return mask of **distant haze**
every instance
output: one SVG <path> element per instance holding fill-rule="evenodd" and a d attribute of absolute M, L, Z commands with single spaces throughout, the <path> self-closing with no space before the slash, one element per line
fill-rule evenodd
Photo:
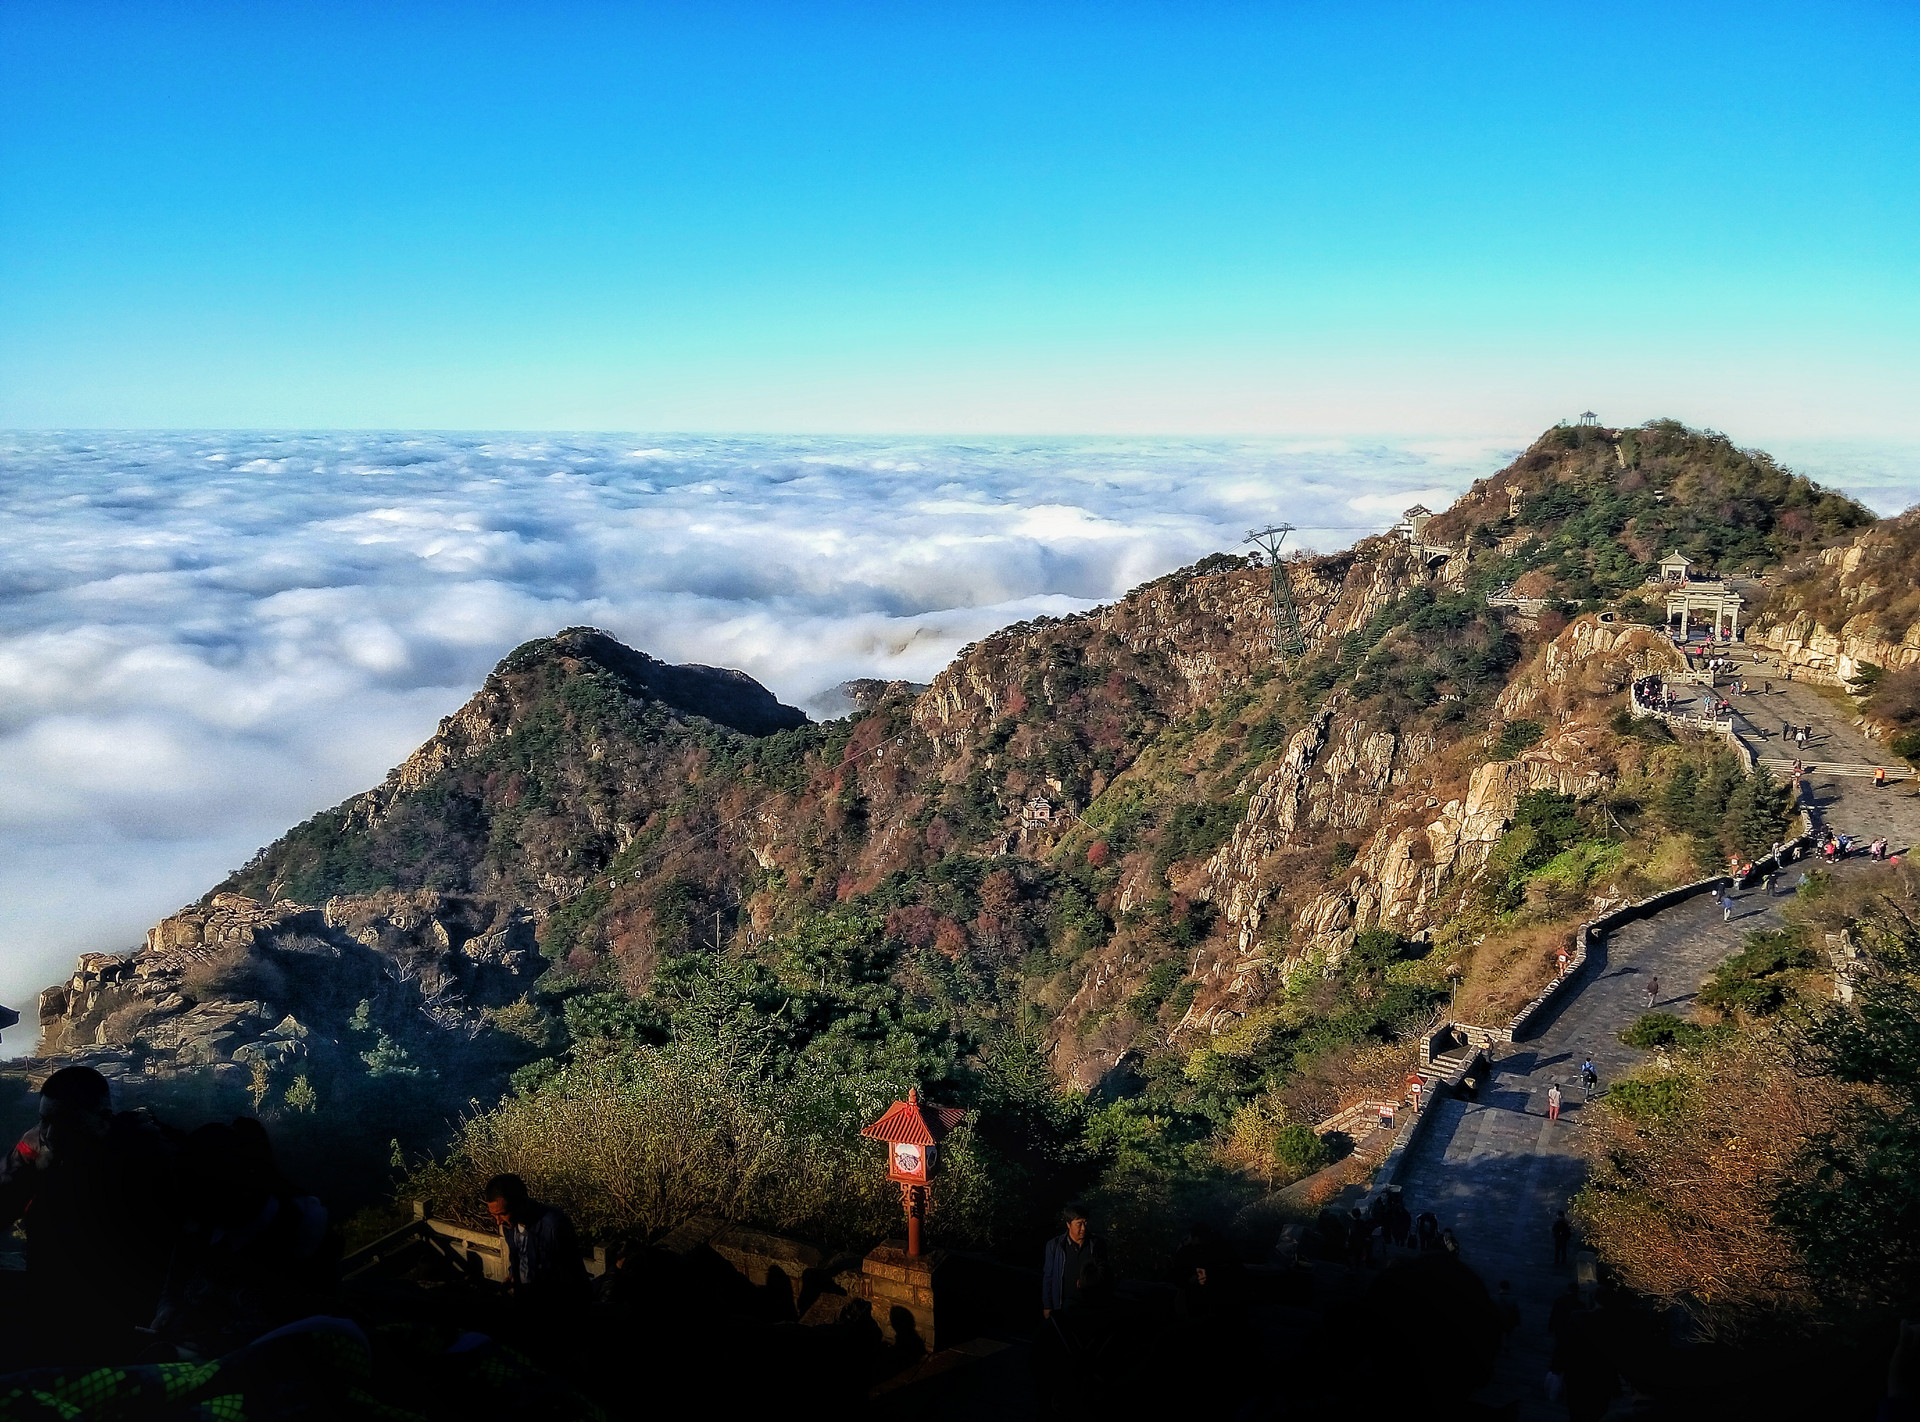
<path fill-rule="evenodd" d="M 663 658 L 744 668 L 788 701 L 819 712 L 825 691 L 854 676 L 929 680 L 964 643 L 1013 620 L 1086 608 L 1218 549 L 1237 549 L 1247 526 L 1286 518 L 1321 550 L 1345 545 L 1417 500 L 1438 508 L 1520 450 L 1533 432 L 1449 440 L 925 440 L 426 434 L 0 435 L 0 993 L 21 1009 L 81 951 L 129 949 L 149 923 L 192 898 L 292 824 L 375 783 L 470 695 L 497 659 L 521 641 L 587 622 Z M 1883 510 L 1911 501 L 1902 452 L 1837 446 L 1809 453 Z M 30 1010 L 3 1050 L 30 1048 Z"/>

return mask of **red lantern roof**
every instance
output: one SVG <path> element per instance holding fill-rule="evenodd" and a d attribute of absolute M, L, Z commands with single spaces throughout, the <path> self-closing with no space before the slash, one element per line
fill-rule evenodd
<path fill-rule="evenodd" d="M 925 1146 L 938 1143 L 965 1115 L 965 1109 L 921 1103 L 914 1087 L 905 1102 L 896 1101 L 880 1119 L 862 1130 L 862 1136 L 892 1143 L 915 1144 Z"/>

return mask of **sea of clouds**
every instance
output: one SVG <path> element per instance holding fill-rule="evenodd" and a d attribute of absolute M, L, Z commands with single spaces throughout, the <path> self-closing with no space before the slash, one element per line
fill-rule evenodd
<path fill-rule="evenodd" d="M 956 443 L 868 439 L 386 434 L 0 434 L 0 1001 L 28 1011 L 1 1051 L 31 1049 L 32 997 L 84 950 L 120 951 L 292 824 L 379 781 L 521 641 L 589 623 L 662 658 L 742 668 L 814 715 L 838 711 L 831 688 L 857 675 L 927 680 L 965 643 L 1014 620 L 1087 608 L 1215 550 L 1238 548 L 1246 528 L 1285 518 L 1319 549 L 1342 546 L 1419 500 L 1438 509 L 1525 444 L 1521 437 L 1434 441 L 991 440 Z"/>

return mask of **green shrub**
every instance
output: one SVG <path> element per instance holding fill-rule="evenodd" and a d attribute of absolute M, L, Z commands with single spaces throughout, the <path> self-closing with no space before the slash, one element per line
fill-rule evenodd
<path fill-rule="evenodd" d="M 371 1077 L 420 1077 L 422 1068 L 413 1062 L 407 1050 L 384 1031 L 379 1031 L 375 1047 L 360 1055 L 367 1068 Z"/>
<path fill-rule="evenodd" d="M 1747 934 L 1742 951 L 1720 965 L 1698 995 L 1702 1005 L 1721 1012 L 1738 1012 L 1750 1017 L 1768 1016 L 1783 1007 L 1819 960 L 1804 941 L 1804 930 L 1789 928 L 1778 930 L 1759 930 Z"/>
<path fill-rule="evenodd" d="M 1648 1051 L 1670 1047 L 1690 1049 L 1700 1046 L 1707 1040 L 1708 1032 L 1706 1028 L 1670 1013 L 1652 1012 L 1643 1015 L 1618 1036 L 1625 1045 Z"/>
<path fill-rule="evenodd" d="M 1652 1124 L 1671 1119 L 1689 1104 L 1692 1092 L 1690 1082 L 1679 1074 L 1669 1074 L 1643 1079 L 1631 1078 L 1614 1083 L 1608 1090 L 1607 1101 L 1609 1108 L 1631 1121 L 1641 1124 Z"/>
<path fill-rule="evenodd" d="M 1305 1124 L 1293 1123 L 1281 1127 L 1275 1135 L 1273 1151 L 1276 1164 L 1295 1179 L 1303 1178 L 1331 1162 L 1331 1153 L 1324 1140 Z"/>
<path fill-rule="evenodd" d="M 286 1089 L 283 1098 L 285 1105 L 291 1110 L 297 1113 L 311 1113 L 317 1110 L 318 1104 L 317 1094 L 306 1075 L 301 1074 L 296 1076 Z"/>
<path fill-rule="evenodd" d="M 544 1050 L 550 1045 L 554 1024 L 552 1018 L 528 995 L 524 994 L 515 1001 L 501 1006 L 483 1009 L 482 1018 L 497 1031 L 520 1041 L 537 1050 Z"/>
<path fill-rule="evenodd" d="M 568 1035 L 576 1045 L 613 1042 L 658 1042 L 665 1039 L 667 1026 L 664 1016 L 655 1005 L 620 992 L 582 994 L 567 1001 L 564 1014 Z"/>

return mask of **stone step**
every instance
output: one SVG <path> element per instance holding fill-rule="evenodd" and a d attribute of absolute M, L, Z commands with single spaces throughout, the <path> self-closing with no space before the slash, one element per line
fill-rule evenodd
<path fill-rule="evenodd" d="M 1835 763 L 1803 760 L 1803 773 L 1809 775 L 1834 775 L 1846 777 L 1872 777 L 1877 769 L 1886 769 L 1888 785 L 1914 778 L 1912 772 L 1891 764 Z M 1770 770 L 1790 771 L 1794 761 L 1788 758 L 1764 756 L 1758 758 L 1760 764 Z"/>

